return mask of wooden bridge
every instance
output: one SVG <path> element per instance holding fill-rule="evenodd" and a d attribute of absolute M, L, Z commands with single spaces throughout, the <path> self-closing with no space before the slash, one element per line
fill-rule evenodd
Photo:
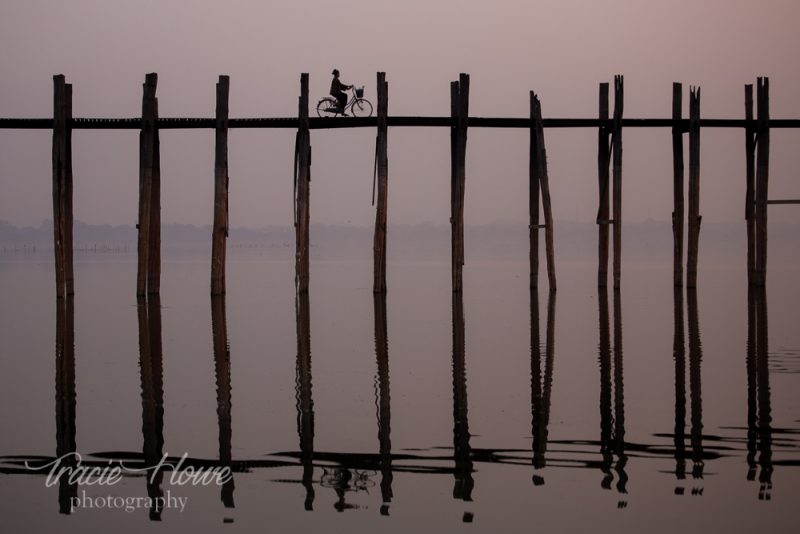
<path fill-rule="evenodd" d="M 544 128 L 596 128 L 598 132 L 598 286 L 607 286 L 610 238 L 613 234 L 613 287 L 619 289 L 621 280 L 622 174 L 622 133 L 624 128 L 672 128 L 674 183 L 674 285 L 684 286 L 684 224 L 688 223 L 685 286 L 696 287 L 700 222 L 700 132 L 702 128 L 736 128 L 744 130 L 746 159 L 746 216 L 748 280 L 754 286 L 766 285 L 768 204 L 800 204 L 800 199 L 768 199 L 769 135 L 773 128 L 800 128 L 800 119 L 771 119 L 769 112 L 769 78 L 758 78 L 754 105 L 753 85 L 745 85 L 745 118 L 736 119 L 700 118 L 700 88 L 691 88 L 689 118 L 682 117 L 682 84 L 673 84 L 672 118 L 623 118 L 624 91 L 623 76 L 615 76 L 613 113 L 609 112 L 609 83 L 599 84 L 599 109 L 597 118 L 543 118 L 538 97 L 531 91 L 529 117 L 513 118 L 469 116 L 469 75 L 462 74 L 452 83 L 450 116 L 388 116 L 388 84 L 382 71 L 377 74 L 377 116 L 373 117 L 309 118 L 308 74 L 301 75 L 298 117 L 272 118 L 230 118 L 228 112 L 229 76 L 219 76 L 215 118 L 163 118 L 159 116 L 155 72 L 145 76 L 141 118 L 73 118 L 72 113 L 72 87 L 61 74 L 54 76 L 54 118 L 0 118 L 0 129 L 53 129 L 53 186 L 55 267 L 58 298 L 73 294 L 72 189 L 71 134 L 78 129 L 139 129 L 140 147 L 137 296 L 160 293 L 160 170 L 159 131 L 163 129 L 212 129 L 216 130 L 214 214 L 211 277 L 211 295 L 225 294 L 225 242 L 228 234 L 228 129 L 233 128 L 289 128 L 297 131 L 294 159 L 294 223 L 296 231 L 296 283 L 299 293 L 306 293 L 309 285 L 309 211 L 311 155 L 310 130 L 340 128 L 376 128 L 375 180 L 377 196 L 374 250 L 374 292 L 386 292 L 386 245 L 388 170 L 387 145 L 388 127 L 448 127 L 451 132 L 451 163 L 452 291 L 461 292 L 464 257 L 463 236 L 466 144 L 468 128 L 518 128 L 530 131 L 529 208 L 531 287 L 538 286 L 539 254 L 539 230 L 544 229 L 549 289 L 556 290 L 553 227 L 544 134 Z M 684 207 L 684 133 L 689 135 L 688 214 Z M 544 220 L 540 225 L 540 202 Z"/>

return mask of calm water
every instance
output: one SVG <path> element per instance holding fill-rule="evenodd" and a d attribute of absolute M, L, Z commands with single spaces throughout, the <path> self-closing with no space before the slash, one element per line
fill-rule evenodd
<path fill-rule="evenodd" d="M 800 271 L 787 264 L 772 267 L 767 293 L 749 293 L 741 266 L 706 267 L 697 293 L 673 293 L 670 263 L 626 265 L 621 293 L 598 293 L 593 263 L 561 263 L 557 296 L 528 291 L 526 262 L 475 262 L 466 265 L 463 300 L 451 297 L 448 262 L 390 261 L 387 299 L 373 298 L 369 261 L 314 261 L 309 298 L 294 298 L 292 262 L 232 255 L 226 300 L 209 299 L 207 260 L 166 260 L 160 301 L 136 305 L 135 264 L 127 255 L 77 255 L 75 298 L 59 305 L 54 297 L 51 258 L 0 259 L 0 509 L 7 532 L 169 531 L 366 532 L 608 531 L 627 532 L 795 532 L 800 515 L 800 328 Z M 111 459 L 132 467 L 155 466 L 165 453 L 194 467 L 231 466 L 232 482 L 193 487 L 170 482 L 170 472 L 152 478 L 128 475 L 112 487 L 59 482 L 47 488 L 45 475 L 28 469 L 70 452 L 81 453 L 84 465 L 106 466 Z M 114 497 L 185 497 L 185 507 L 113 509 Z M 105 500 L 101 509 L 71 508 L 71 496 Z"/>

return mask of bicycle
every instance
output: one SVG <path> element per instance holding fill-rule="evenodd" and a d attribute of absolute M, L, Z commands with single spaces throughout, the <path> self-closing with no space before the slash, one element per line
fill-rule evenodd
<path fill-rule="evenodd" d="M 345 115 L 348 109 L 354 117 L 368 117 L 372 115 L 373 107 L 369 101 L 363 98 L 364 90 L 364 86 L 356 87 L 351 88 L 352 96 L 344 108 L 339 107 L 339 101 L 331 96 L 326 96 L 319 100 L 316 109 L 319 117 L 335 117 L 338 115 Z"/>

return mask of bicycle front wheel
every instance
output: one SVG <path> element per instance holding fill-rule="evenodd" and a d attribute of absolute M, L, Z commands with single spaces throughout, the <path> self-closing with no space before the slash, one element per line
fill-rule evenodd
<path fill-rule="evenodd" d="M 373 106 L 368 100 L 361 98 L 355 100 L 353 104 L 351 109 L 353 116 L 358 117 L 367 117 L 371 116 L 373 111 Z"/>
<path fill-rule="evenodd" d="M 318 102 L 316 110 L 319 117 L 335 117 L 339 112 L 338 103 L 339 102 L 331 98 L 325 97 Z"/>

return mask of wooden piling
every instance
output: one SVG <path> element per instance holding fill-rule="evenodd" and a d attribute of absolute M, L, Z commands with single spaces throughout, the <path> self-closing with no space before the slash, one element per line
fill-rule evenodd
<path fill-rule="evenodd" d="M 229 76 L 221 75 L 216 87 L 216 126 L 215 149 L 214 188 L 214 218 L 212 234 L 211 295 L 224 295 L 226 290 L 225 276 L 226 264 L 226 240 L 229 228 L 228 213 L 228 194 L 229 186 L 228 161 Z"/>
<path fill-rule="evenodd" d="M 613 230 L 614 242 L 613 265 L 614 288 L 619 290 L 621 279 L 621 257 L 622 195 L 622 124 L 624 97 L 623 75 L 616 75 L 614 83 L 614 122 L 612 138 L 613 149 L 612 153 L 613 167 Z"/>
<path fill-rule="evenodd" d="M 158 295 L 160 291 L 161 259 L 161 191 L 160 168 L 160 146 L 159 131 L 157 126 L 158 118 L 158 99 L 154 98 L 153 108 L 154 112 L 154 125 L 152 143 L 152 152 L 153 156 L 152 165 L 152 178 L 150 208 L 148 265 L 148 278 L 147 291 L 149 295 Z"/>
<path fill-rule="evenodd" d="M 529 149 L 529 253 L 530 275 L 530 289 L 538 289 L 539 259 L 539 251 L 540 209 L 539 205 L 540 199 L 540 191 L 538 162 L 537 127 L 534 115 L 534 95 L 531 90 L 530 97 L 530 120 L 531 118 Z M 537 301 L 537 316 L 538 314 L 538 299 Z"/>
<path fill-rule="evenodd" d="M 601 124 L 598 130 L 598 157 L 599 204 L 597 217 L 598 231 L 598 287 L 607 287 L 608 268 L 610 211 L 609 206 L 609 188 L 610 130 L 605 124 Z M 599 83 L 599 119 L 606 122 L 609 118 L 609 83 Z"/>
<path fill-rule="evenodd" d="M 538 96 L 531 92 L 532 113 L 535 131 L 535 140 L 536 146 L 534 152 L 535 159 L 534 168 L 541 193 L 542 206 L 545 222 L 545 242 L 547 267 L 550 292 L 557 289 L 555 270 L 553 235 L 553 220 L 547 166 L 547 162 L 541 106 Z"/>
<path fill-rule="evenodd" d="M 72 135 L 72 84 L 66 84 L 64 75 L 54 75 L 54 107 L 52 153 L 53 179 L 53 215 L 54 251 L 56 282 L 56 293 L 58 298 L 74 294 L 73 248 L 72 169 L 71 139 Z"/>
<path fill-rule="evenodd" d="M 672 117 L 673 177 L 674 209 L 672 215 L 672 225 L 674 241 L 674 249 L 673 253 L 674 263 L 674 286 L 683 286 L 683 252 L 684 230 L 684 171 L 683 138 L 684 130 L 681 123 L 682 117 L 682 83 L 673 83 L 672 110 Z"/>
<path fill-rule="evenodd" d="M 467 135 L 469 100 L 469 75 L 461 73 L 457 82 L 451 82 L 451 229 L 452 283 L 453 291 L 460 292 L 462 288 L 462 274 L 464 262 L 464 224 L 465 162 Z"/>
<path fill-rule="evenodd" d="M 147 294 L 150 264 L 149 257 L 151 249 L 150 230 L 152 219 L 152 209 L 153 173 L 157 122 L 155 97 L 157 82 L 157 73 L 148 73 L 143 88 L 142 115 L 140 137 L 140 169 L 138 227 L 138 243 L 137 248 L 138 258 L 137 281 L 137 296 L 141 297 Z"/>
<path fill-rule="evenodd" d="M 700 226 L 702 218 L 699 213 L 700 199 L 700 87 L 690 88 L 689 156 L 688 213 L 688 232 L 686 280 L 687 288 L 695 288 L 697 284 L 697 275 L 698 253 Z"/>
<path fill-rule="evenodd" d="M 297 291 L 304 293 L 308 292 L 309 282 L 309 231 L 310 209 L 309 203 L 310 197 L 310 170 L 311 154 L 308 109 L 308 88 L 309 78 L 307 73 L 301 73 L 301 91 L 298 110 L 299 126 L 297 135 L 296 162 L 297 173 L 295 187 L 295 218 L 296 240 L 296 273 L 295 282 Z"/>
<path fill-rule="evenodd" d="M 388 195 L 388 147 L 387 136 L 388 130 L 387 126 L 388 106 L 388 84 L 385 79 L 385 72 L 377 72 L 377 117 L 378 121 L 376 145 L 377 191 L 377 201 L 374 243 L 374 277 L 373 292 L 378 293 L 385 293 L 387 289 L 386 280 L 386 242 Z"/>
<path fill-rule="evenodd" d="M 753 85 L 748 83 L 745 87 L 745 117 L 747 124 L 745 131 L 746 171 L 746 187 L 745 212 L 747 243 L 747 261 L 748 283 L 752 286 L 755 282 L 756 248 L 755 223 L 755 164 L 756 128 L 753 123 L 754 116 L 753 109 Z"/>
<path fill-rule="evenodd" d="M 758 78 L 757 87 L 757 148 L 756 161 L 755 216 L 756 253 L 755 280 L 756 285 L 762 287 L 766 285 L 767 250 L 767 212 L 768 190 L 769 158 L 770 135 L 769 114 L 769 78 Z"/>

